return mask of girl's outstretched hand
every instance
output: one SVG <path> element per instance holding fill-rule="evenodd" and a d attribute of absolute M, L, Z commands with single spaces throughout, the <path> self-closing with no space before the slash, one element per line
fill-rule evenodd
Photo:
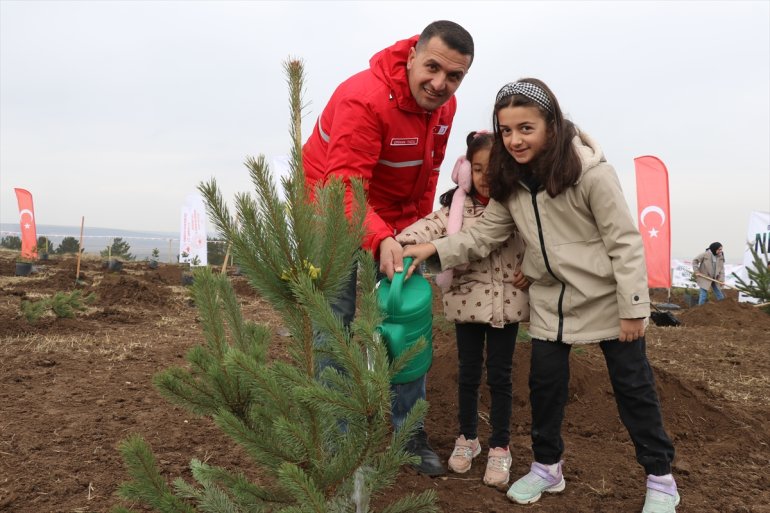
<path fill-rule="evenodd" d="M 645 329 L 644 324 L 644 319 L 620 319 L 620 333 L 619 340 L 622 342 L 632 342 L 644 336 Z"/>
<path fill-rule="evenodd" d="M 421 262 L 434 255 L 437 251 L 435 246 L 430 243 L 424 243 L 420 244 L 405 246 L 403 256 L 406 257 L 413 257 L 413 262 L 407 270 L 407 273 L 404 280 L 408 279 L 419 266 Z"/>
<path fill-rule="evenodd" d="M 520 270 L 515 270 L 513 277 L 513 285 L 518 289 L 523 291 L 527 291 L 530 285 L 529 281 L 523 274 Z"/>

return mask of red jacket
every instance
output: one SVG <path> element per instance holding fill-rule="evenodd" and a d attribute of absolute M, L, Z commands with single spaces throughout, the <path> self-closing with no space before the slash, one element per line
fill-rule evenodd
<path fill-rule="evenodd" d="M 332 175 L 340 176 L 347 185 L 346 208 L 350 214 L 352 198 L 349 182 L 352 177 L 363 177 L 367 194 L 366 236 L 362 245 L 377 255 L 380 242 L 432 212 L 439 170 L 444 157 L 456 105 L 455 96 L 434 112 L 425 111 L 417 104 L 411 94 L 407 78 L 406 61 L 410 50 L 418 40 L 416 36 L 398 42 L 374 55 L 370 60 L 370 68 L 354 75 L 339 85 L 318 119 L 311 135 L 303 147 L 303 164 L 307 185 L 312 188 Z"/>

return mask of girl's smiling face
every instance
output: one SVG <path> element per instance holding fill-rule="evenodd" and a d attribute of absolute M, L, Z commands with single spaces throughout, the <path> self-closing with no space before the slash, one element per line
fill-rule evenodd
<path fill-rule="evenodd" d="M 515 106 L 502 108 L 497 115 L 497 122 L 504 146 L 517 163 L 524 164 L 534 162 L 548 144 L 548 134 L 547 123 L 540 110 L 534 106 Z"/>
<path fill-rule="evenodd" d="M 472 180 L 475 191 L 482 196 L 489 197 L 489 188 L 487 180 L 487 173 L 491 151 L 490 147 L 480 148 L 473 154 L 471 162 L 472 170 Z"/>

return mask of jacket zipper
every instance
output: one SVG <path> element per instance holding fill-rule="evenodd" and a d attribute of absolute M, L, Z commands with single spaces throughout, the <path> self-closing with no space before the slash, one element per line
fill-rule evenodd
<path fill-rule="evenodd" d="M 538 229 L 538 234 L 545 265 L 550 275 L 561 284 L 561 289 L 557 305 L 558 317 L 559 321 L 556 342 L 562 342 L 563 328 L 563 310 L 562 308 L 565 289 L 565 283 L 556 276 L 552 270 L 549 263 L 544 241 L 543 231 L 536 197 L 537 195 L 537 190 L 530 190 L 532 201 L 534 211 Z"/>

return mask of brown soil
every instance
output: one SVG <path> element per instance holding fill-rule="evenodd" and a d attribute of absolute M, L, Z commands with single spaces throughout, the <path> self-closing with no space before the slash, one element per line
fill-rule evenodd
<path fill-rule="evenodd" d="M 115 490 L 127 477 L 115 445 L 129 434 L 140 433 L 151 444 L 165 476 L 189 478 L 188 463 L 194 457 L 231 468 L 250 466 L 247 456 L 205 419 L 196 417 L 162 399 L 151 384 L 152 375 L 173 364 L 184 364 L 184 353 L 203 338 L 178 266 L 164 265 L 153 271 L 144 263 L 126 263 L 120 273 L 107 273 L 95 259 L 82 262 L 79 289 L 97 294 L 98 300 L 74 319 L 46 317 L 31 325 L 20 314 L 20 301 L 75 289 L 75 262 L 71 259 L 45 261 L 28 277 L 14 277 L 13 253 L 0 253 L 0 511 L 22 513 L 69 512 L 107 512 L 117 501 Z M 656 376 L 667 429 L 676 446 L 675 472 L 682 497 L 679 513 L 770 513 L 770 357 L 770 315 L 736 301 L 734 292 L 725 301 L 674 312 L 684 325 L 676 328 L 649 327 L 648 351 Z M 597 347 L 573 350 L 569 404 L 564 422 L 566 490 L 527 507 L 511 504 L 502 492 L 482 485 L 484 458 L 479 458 L 469 474 L 430 479 L 403 468 L 396 486 L 401 490 L 436 489 L 443 512 L 627 513 L 641 511 L 645 478 L 634 457 L 633 448 L 617 414 L 604 363 Z M 435 360 L 428 379 L 429 414 L 426 423 L 434 447 L 445 460 L 450 454 L 456 434 L 456 357 L 452 326 L 437 312 L 434 327 Z M 529 344 L 520 341 L 514 359 L 514 412 L 511 428 L 514 478 L 526 472 L 530 463 L 528 377 Z M 281 351 L 281 320 L 239 275 L 232 278 L 247 315 L 274 329 L 276 355 Z M 654 301 L 685 304 L 684 297 L 654 291 Z M 489 395 L 482 389 L 481 412 L 488 412 Z M 485 441 L 489 430 L 482 413 L 480 437 Z"/>

